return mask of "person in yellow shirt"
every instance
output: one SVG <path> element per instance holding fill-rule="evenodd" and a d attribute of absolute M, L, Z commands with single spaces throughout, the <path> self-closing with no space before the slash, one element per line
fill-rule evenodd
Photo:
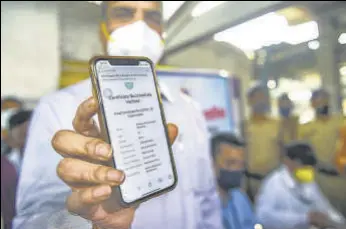
<path fill-rule="evenodd" d="M 280 119 L 281 123 L 280 132 L 280 140 L 282 145 L 288 144 L 297 138 L 298 124 L 298 116 L 294 115 L 293 112 L 294 106 L 293 102 L 289 98 L 287 93 L 283 93 L 278 99 L 278 103 Z"/>
<path fill-rule="evenodd" d="M 249 172 L 263 177 L 276 168 L 280 164 L 279 137 L 280 122 L 277 120 L 270 117 L 270 98 L 266 87 L 258 85 L 249 90 L 248 95 L 248 103 L 251 109 L 251 114 L 249 119 L 244 122 L 244 135 L 248 144 L 247 145 L 247 168 Z M 260 180 L 248 179 L 247 182 L 248 190 L 250 198 L 253 199 L 257 192 L 260 186 Z"/>
<path fill-rule="evenodd" d="M 320 166 L 333 168 L 335 164 L 335 155 L 338 137 L 340 129 L 343 123 L 343 117 L 340 115 L 335 115 L 330 113 L 329 99 L 330 97 L 329 93 L 323 89 L 319 89 L 312 92 L 311 105 L 315 111 L 315 119 L 310 122 L 300 126 L 298 133 L 298 138 L 309 143 L 314 147 Z M 346 180 L 339 176 L 327 176 L 322 173 L 318 173 L 316 179 L 322 190 L 333 205 L 341 211 L 346 216 L 346 191 Z"/>
<path fill-rule="evenodd" d="M 341 128 L 340 135 L 338 142 L 338 145 L 336 157 L 336 165 L 338 169 L 338 170 L 344 177 L 346 174 L 346 122 L 345 120 L 343 127 Z"/>

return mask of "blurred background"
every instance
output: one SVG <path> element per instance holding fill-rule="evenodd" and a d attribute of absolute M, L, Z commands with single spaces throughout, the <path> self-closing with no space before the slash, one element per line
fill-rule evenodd
<path fill-rule="evenodd" d="M 323 191 L 337 210 L 346 214 L 345 192 L 340 193 L 340 187 L 346 187 L 344 177 L 346 160 L 345 141 L 338 136 L 342 124 L 345 128 L 346 102 L 346 3 L 341 1 L 168 1 L 163 1 L 163 9 L 165 50 L 157 68 L 158 77 L 167 83 L 172 90 L 178 90 L 192 97 L 200 104 L 210 132 L 214 134 L 223 131 L 234 132 L 249 142 L 248 152 L 254 149 L 253 155 L 258 153 L 256 146 L 266 141 L 273 145 L 273 138 L 282 132 L 274 133 L 270 119 L 266 130 L 267 139 L 261 140 L 262 127 L 243 126 L 246 121 L 251 119 L 252 111 L 248 91 L 256 85 L 263 85 L 270 96 L 270 117 L 284 122 L 286 117 L 280 117 L 278 100 L 283 93 L 287 93 L 288 99 L 293 102 L 293 118 L 297 117 L 297 125 L 288 122 L 279 127 L 287 125 L 298 137 L 298 126 L 304 126 L 301 138 L 309 142 L 314 142 L 316 151 L 321 151 L 329 158 L 322 162 L 331 167 L 335 167 L 336 144 L 343 143 L 344 151 L 338 150 L 343 158 L 340 171 L 326 171 L 338 181 L 324 185 Z M 103 54 L 100 39 L 99 24 L 102 18 L 100 1 L 1 1 L 1 98 L 12 97 L 22 101 L 26 109 L 33 109 L 41 97 L 85 79 L 89 77 L 88 62 L 91 57 Z M 321 126 L 328 126 L 314 121 L 318 108 L 310 106 L 313 92 L 323 87 L 329 94 L 330 115 L 338 114 L 338 123 L 327 131 L 322 130 Z M 2 107 L 2 141 L 6 135 L 3 131 L 9 128 L 6 121 L 11 114 L 3 112 L 10 107 Z M 331 136 L 330 146 L 327 150 L 323 149 L 325 136 Z M 271 151 L 263 147 L 263 156 L 267 151 L 279 156 L 280 149 Z M 272 167 L 260 175 L 266 176 Z M 313 122 L 314 126 L 305 125 Z M 323 178 L 326 182 L 330 178 Z"/>
<path fill-rule="evenodd" d="M 346 31 L 346 14 L 345 3 L 338 1 L 303 2 L 265 1 L 254 2 L 220 1 L 164 1 L 164 10 L 166 52 L 160 64 L 182 68 L 202 68 L 223 69 L 240 78 L 242 83 L 242 95 L 256 81 L 264 82 L 270 90 L 273 101 L 283 92 L 288 92 L 290 97 L 296 104 L 296 112 L 300 114 L 300 122 L 307 122 L 314 117 L 309 105 L 312 89 L 324 86 L 332 93 L 332 106 L 334 111 L 346 112 L 346 53 L 345 49 Z M 34 102 L 41 96 L 81 79 L 88 74 L 86 64 L 91 56 L 102 53 L 99 37 L 98 23 L 101 17 L 101 12 L 97 1 L 68 1 L 46 2 L 2 1 L 1 6 L 1 96 L 15 95 L 24 99 L 29 103 Z M 274 116 L 277 109 L 272 109 Z M 246 106 L 244 114 L 248 114 Z"/>

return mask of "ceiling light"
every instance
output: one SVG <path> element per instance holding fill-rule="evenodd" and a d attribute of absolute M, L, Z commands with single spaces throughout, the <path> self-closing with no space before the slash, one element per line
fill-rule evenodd
<path fill-rule="evenodd" d="M 303 90 L 305 91 L 293 91 L 288 93 L 288 98 L 289 96 L 290 100 L 295 101 L 308 101 L 310 100 L 312 95 L 311 91 L 307 90 Z"/>
<path fill-rule="evenodd" d="M 320 46 L 320 45 L 319 41 L 316 40 L 308 42 L 308 47 L 313 50 L 317 50 Z"/>
<path fill-rule="evenodd" d="M 198 3 L 192 11 L 191 13 L 192 17 L 196 17 L 200 16 L 205 13 L 209 11 L 217 6 L 221 5 L 223 3 L 227 1 L 202 1 Z"/>
<path fill-rule="evenodd" d="M 102 1 L 87 1 L 87 2 L 98 5 L 101 5 Z"/>
<path fill-rule="evenodd" d="M 219 75 L 223 77 L 228 77 L 229 75 L 227 71 L 223 69 L 219 71 Z"/>
<path fill-rule="evenodd" d="M 341 67 L 339 71 L 341 72 L 339 73 L 343 76 L 346 76 L 346 66 L 342 66 L 344 67 Z"/>
<path fill-rule="evenodd" d="M 339 37 L 338 40 L 340 44 L 346 44 L 346 33 L 342 33 Z"/>
<path fill-rule="evenodd" d="M 269 80 L 267 83 L 268 88 L 270 89 L 274 89 L 275 88 L 277 84 L 276 84 L 275 80 Z"/>
<path fill-rule="evenodd" d="M 285 17 L 274 12 L 272 12 L 246 22 L 234 27 L 232 27 L 214 35 L 214 39 L 217 41 L 221 41 L 229 43 L 239 48 L 245 52 L 258 50 L 264 47 L 282 43 L 285 42 L 293 45 L 317 39 L 319 35 L 317 22 L 313 21 L 308 22 L 292 26 L 289 25 Z"/>
<path fill-rule="evenodd" d="M 319 36 L 318 24 L 314 20 L 309 22 L 287 27 L 285 33 L 286 39 L 282 40 L 290 44 L 294 45 L 298 44 L 312 40 L 317 39 Z"/>

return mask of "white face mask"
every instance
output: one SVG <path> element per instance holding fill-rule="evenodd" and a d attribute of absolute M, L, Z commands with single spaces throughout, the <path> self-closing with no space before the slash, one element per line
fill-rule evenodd
<path fill-rule="evenodd" d="M 137 22 L 122 27 L 115 30 L 110 34 L 110 38 L 107 45 L 107 49 L 108 55 L 113 56 L 143 56 L 148 58 L 152 60 L 155 65 L 163 55 L 164 45 L 159 34 L 148 26 L 144 21 L 137 21 Z"/>

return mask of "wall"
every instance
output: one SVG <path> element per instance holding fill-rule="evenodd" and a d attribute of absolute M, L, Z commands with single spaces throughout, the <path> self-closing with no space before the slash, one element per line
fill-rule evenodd
<path fill-rule="evenodd" d="M 102 54 L 102 48 L 99 36 L 99 24 L 101 17 L 101 9 L 99 6 L 82 1 L 79 2 L 75 1 L 62 1 L 60 5 L 60 20 L 61 42 L 61 53 L 62 59 L 67 60 L 89 61 L 92 56 Z"/>
<path fill-rule="evenodd" d="M 26 98 L 30 98 L 34 99 L 55 89 L 58 83 L 60 54 L 59 49 L 58 9 L 55 2 L 43 2 L 29 1 L 25 2 L 17 1 L 2 1 L 1 6 L 1 96 L 6 95 L 14 95 Z"/>

